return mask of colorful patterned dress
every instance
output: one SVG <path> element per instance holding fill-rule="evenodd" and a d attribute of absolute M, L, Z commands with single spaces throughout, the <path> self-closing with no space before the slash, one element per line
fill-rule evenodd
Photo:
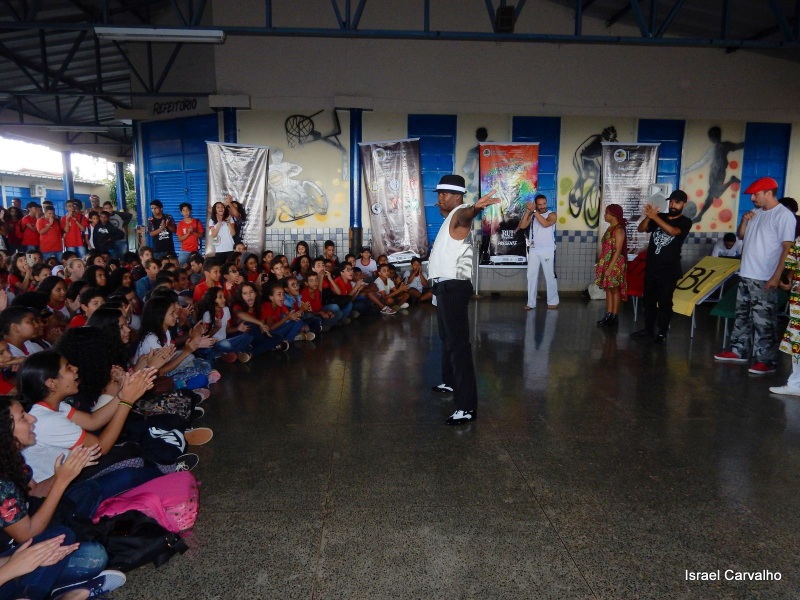
<path fill-rule="evenodd" d="M 789 321 L 780 345 L 780 350 L 790 355 L 794 364 L 800 364 L 800 237 L 798 237 L 793 244 L 785 260 L 784 269 L 792 271 L 792 278 L 789 301 Z"/>
<path fill-rule="evenodd" d="M 615 230 L 622 226 L 618 224 L 609 227 L 604 234 L 601 243 L 601 256 L 596 266 L 596 278 L 594 283 L 601 289 L 615 288 L 619 288 L 622 295 L 625 296 L 627 292 L 627 256 L 622 252 L 619 256 L 616 262 L 610 269 L 606 270 L 607 266 L 612 259 L 615 249 Z"/>

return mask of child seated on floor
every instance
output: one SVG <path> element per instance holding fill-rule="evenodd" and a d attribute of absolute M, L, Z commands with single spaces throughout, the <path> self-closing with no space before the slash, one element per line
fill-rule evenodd
<path fill-rule="evenodd" d="M 283 264 L 282 259 L 283 257 L 279 255 L 272 260 L 270 264 L 270 269 L 269 282 L 276 282 L 283 286 L 285 277 L 288 275 L 288 271 Z"/>
<path fill-rule="evenodd" d="M 431 301 L 433 295 L 428 285 L 428 281 L 422 270 L 422 264 L 420 258 L 414 257 L 411 261 L 410 268 L 405 272 L 403 276 L 408 287 L 409 299 L 411 303 Z"/>
<path fill-rule="evenodd" d="M 227 263 L 220 268 L 222 287 L 226 300 L 228 300 L 232 298 L 239 285 L 243 284 L 244 278 L 240 272 L 240 269 L 235 264 Z"/>
<path fill-rule="evenodd" d="M 203 335 L 203 323 L 198 323 L 192 329 L 183 347 L 165 364 L 159 368 L 159 375 L 166 375 L 172 378 L 176 389 L 188 388 L 192 389 L 208 387 L 208 383 L 215 383 L 221 377 L 208 362 L 192 355 L 196 350 L 211 347 L 216 343 L 216 339 Z M 160 349 L 172 344 L 172 336 L 170 329 L 175 327 L 178 322 L 180 309 L 176 294 L 170 293 L 171 295 L 156 295 L 147 302 L 143 310 L 141 320 L 140 339 L 131 362 L 132 366 L 136 364 L 142 356 L 155 349 Z"/>
<path fill-rule="evenodd" d="M 272 281 L 266 285 L 266 294 L 269 301 L 263 305 L 264 315 L 271 332 L 281 335 L 285 339 L 291 341 L 314 340 L 315 336 L 301 320 L 302 313 L 298 311 L 289 311 L 284 302 L 284 292 L 283 283 L 276 281 Z"/>
<path fill-rule="evenodd" d="M 378 275 L 375 280 L 375 284 L 379 301 L 378 305 L 388 307 L 396 306 L 400 309 L 407 309 L 409 305 L 407 302 L 409 296 L 407 291 L 407 287 L 404 283 L 397 287 L 390 277 L 390 268 L 388 263 L 381 263 L 378 269 Z"/>
<path fill-rule="evenodd" d="M 314 315 L 311 311 L 311 305 L 303 301 L 300 292 L 300 284 L 296 276 L 290 276 L 285 279 L 284 294 L 284 302 L 289 311 L 299 311 L 301 314 L 301 320 L 315 336 L 322 330 L 322 319 Z"/>
<path fill-rule="evenodd" d="M 96 309 L 102 306 L 105 300 L 103 291 L 98 288 L 89 287 L 80 293 L 80 308 L 78 313 L 73 317 L 69 323 L 69 328 L 75 328 L 85 326 L 88 320 Z"/>
<path fill-rule="evenodd" d="M 212 257 L 206 259 L 203 264 L 203 271 L 205 279 L 198 284 L 193 291 L 193 301 L 196 303 L 200 301 L 207 290 L 212 287 L 220 287 L 221 270 L 219 262 L 216 258 Z"/>
<path fill-rule="evenodd" d="M 289 350 L 289 342 L 280 335 L 270 331 L 270 326 L 266 323 L 260 289 L 253 283 L 245 282 L 239 288 L 233 300 L 233 305 L 231 311 L 235 319 L 246 326 L 248 334 L 253 338 L 252 347 L 252 353 L 254 357 L 271 350 L 284 351 Z"/>
<path fill-rule="evenodd" d="M 217 339 L 216 343 L 210 348 L 196 351 L 198 355 L 212 362 L 219 358 L 226 362 L 231 363 L 237 361 L 247 363 L 251 358 L 252 336 L 247 333 L 247 325 L 242 322 L 237 324 L 231 323 L 231 315 L 223 289 L 218 287 L 214 287 L 207 290 L 200 302 L 195 305 L 195 318 L 198 323 L 202 322 L 204 335 Z"/>
<path fill-rule="evenodd" d="M 309 312 L 322 320 L 322 331 L 327 331 L 332 327 L 345 320 L 344 314 L 337 304 L 323 305 L 322 293 L 319 288 L 319 274 L 313 271 L 307 275 L 306 281 L 306 285 L 301 291 L 301 298 L 303 302 L 308 308 Z M 345 324 L 349 324 L 350 320 L 348 318 Z"/>
<path fill-rule="evenodd" d="M 0 315 L 0 333 L 7 344 L 12 356 L 23 357 L 42 351 L 42 347 L 33 341 L 37 337 L 38 322 L 38 316 L 34 310 L 25 306 L 12 306 L 5 309 Z"/>

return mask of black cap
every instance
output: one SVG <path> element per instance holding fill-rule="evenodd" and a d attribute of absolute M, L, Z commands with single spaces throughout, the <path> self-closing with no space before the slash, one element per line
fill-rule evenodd
<path fill-rule="evenodd" d="M 672 192 L 667 200 L 673 200 L 684 203 L 688 202 L 688 197 L 686 193 L 679 189 Z"/>
<path fill-rule="evenodd" d="M 457 193 L 466 194 L 465 179 L 458 175 L 446 175 L 441 178 L 435 190 L 436 192 Z"/>

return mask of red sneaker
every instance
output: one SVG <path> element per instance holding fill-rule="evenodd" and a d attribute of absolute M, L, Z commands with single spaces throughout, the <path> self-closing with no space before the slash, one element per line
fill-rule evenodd
<path fill-rule="evenodd" d="M 758 362 L 748 369 L 748 373 L 755 375 L 763 375 L 770 374 L 776 372 L 776 366 L 774 365 L 761 362 Z"/>
<path fill-rule="evenodd" d="M 233 352 L 227 352 L 222 354 L 219 358 L 223 361 L 227 363 L 233 363 L 237 361 L 237 354 Z"/>
<path fill-rule="evenodd" d="M 720 362 L 745 363 L 747 363 L 749 359 L 741 357 L 735 353 L 731 351 L 724 351 L 718 353 L 714 355 L 714 360 Z"/>

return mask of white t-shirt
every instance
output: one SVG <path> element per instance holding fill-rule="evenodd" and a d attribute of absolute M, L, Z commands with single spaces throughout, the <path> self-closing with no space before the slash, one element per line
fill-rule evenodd
<path fill-rule="evenodd" d="M 223 314 L 219 321 L 220 328 L 211 336 L 219 341 L 227 339 L 227 326 L 231 316 L 229 308 L 227 306 L 223 308 Z M 210 312 L 206 311 L 202 317 L 202 323 L 210 325 L 215 325 L 215 319 Z"/>
<path fill-rule="evenodd" d="M 540 251 L 551 251 L 555 250 L 555 224 L 546 228 L 537 220 L 535 215 L 531 215 L 532 220 L 529 229 L 529 236 L 532 243 L 531 248 Z M 546 220 L 553 211 L 548 211 L 540 214 Z"/>
<path fill-rule="evenodd" d="M 356 262 L 356 267 L 360 268 L 367 278 L 372 278 L 374 273 L 378 268 L 376 261 L 372 257 L 367 265 L 362 264 L 362 260 L 360 257 Z"/>
<path fill-rule="evenodd" d="M 380 292 L 384 292 L 388 295 L 393 290 L 395 286 L 393 280 L 389 279 L 384 283 L 380 277 L 376 277 L 374 284 L 375 284 L 377 288 Z"/>
<path fill-rule="evenodd" d="M 719 239 L 714 246 L 711 255 L 713 257 L 725 257 L 738 258 L 742 253 L 742 247 L 743 245 L 742 240 L 737 239 L 730 249 L 726 248 L 725 244 L 723 239 Z"/>
<path fill-rule="evenodd" d="M 780 204 L 768 210 L 760 209 L 755 210 L 755 216 L 746 224 L 740 270 L 740 276 L 761 281 L 767 281 L 772 277 L 778 267 L 778 262 L 782 253 L 781 242 L 794 242 L 796 222 L 795 215 Z"/>
<path fill-rule="evenodd" d="M 411 270 L 406 270 L 403 276 L 403 280 L 407 283 L 408 288 L 417 290 L 422 293 L 423 288 L 421 276 L 416 276 L 413 281 L 409 281 L 409 277 L 411 276 Z"/>
<path fill-rule="evenodd" d="M 15 357 L 22 357 L 39 352 L 43 351 L 42 347 L 34 342 L 30 341 L 24 341 L 25 351 L 9 343 L 8 346 L 10 354 Z"/>
<path fill-rule="evenodd" d="M 233 251 L 234 247 L 233 238 L 228 223 L 233 223 L 232 219 L 229 218 L 227 221 L 223 222 L 216 237 L 212 238 L 212 242 L 215 252 L 228 252 Z M 209 229 L 218 225 L 209 218 L 208 225 Z"/>
<path fill-rule="evenodd" d="M 54 466 L 56 458 L 61 454 L 68 456 L 69 451 L 83 443 L 86 433 L 82 428 L 70 420 L 76 409 L 64 402 L 60 403 L 58 411 L 54 410 L 44 403 L 40 402 L 31 407 L 29 414 L 37 419 L 35 427 L 36 441 L 34 445 L 23 450 L 23 455 L 27 464 L 32 468 L 34 481 L 40 482 L 54 475 Z"/>

